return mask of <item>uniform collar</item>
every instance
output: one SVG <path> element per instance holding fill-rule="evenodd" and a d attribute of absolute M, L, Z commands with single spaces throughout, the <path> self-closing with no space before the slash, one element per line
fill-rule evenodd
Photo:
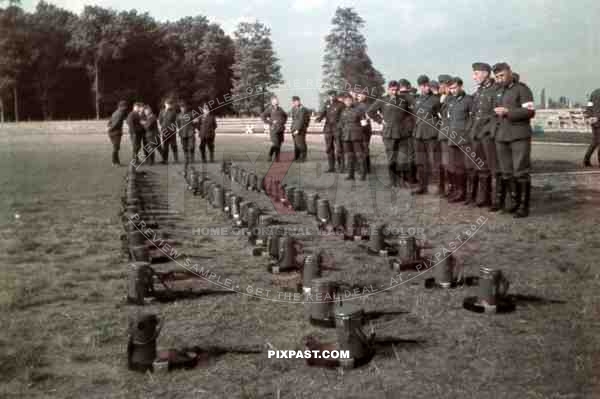
<path fill-rule="evenodd" d="M 494 79 L 490 78 L 489 78 L 481 84 L 481 87 L 484 88 L 488 88 L 492 86 L 495 82 Z"/>

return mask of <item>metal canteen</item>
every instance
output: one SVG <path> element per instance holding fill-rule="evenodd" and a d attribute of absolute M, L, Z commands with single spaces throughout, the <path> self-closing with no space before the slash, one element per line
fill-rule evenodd
<path fill-rule="evenodd" d="M 398 257 L 404 261 L 414 261 L 418 260 L 418 250 L 415 237 L 410 235 L 405 234 L 401 234 L 398 238 Z"/>
<path fill-rule="evenodd" d="M 335 309 L 337 297 L 339 290 L 339 283 L 331 278 L 326 277 L 322 278 L 313 279 L 311 283 L 311 291 L 309 297 L 311 299 L 310 304 L 310 320 L 311 324 L 331 327 L 335 327 Z"/>
<path fill-rule="evenodd" d="M 337 307 L 335 314 L 336 331 L 338 347 L 340 351 L 348 351 L 349 355 L 349 359 L 339 359 L 343 366 L 352 366 L 356 360 L 362 359 L 369 356 L 371 351 L 371 343 L 362 330 L 362 326 L 364 321 L 364 311 L 359 307 L 350 303 L 346 303 L 341 306 Z"/>
<path fill-rule="evenodd" d="M 135 262 L 130 264 L 130 267 L 128 275 L 127 298 L 128 302 L 138 305 L 144 305 L 144 298 L 148 296 L 151 292 L 153 283 L 153 271 L 148 262 Z"/>
<path fill-rule="evenodd" d="M 381 254 L 386 251 L 385 235 L 387 224 L 382 224 L 377 226 L 375 233 L 370 236 L 369 246 L 372 251 L 376 252 Z"/>
<path fill-rule="evenodd" d="M 448 288 L 458 283 L 462 280 L 462 275 L 461 270 L 458 266 L 455 257 L 451 254 L 450 254 L 439 261 L 435 266 L 437 269 L 437 276 L 436 280 L 439 285 L 444 288 Z"/>
<path fill-rule="evenodd" d="M 335 205 L 332 217 L 332 225 L 336 228 L 345 228 L 346 224 L 347 215 L 346 208 L 342 205 Z"/>
<path fill-rule="evenodd" d="M 495 306 L 498 300 L 506 295 L 509 288 L 510 284 L 504 275 L 501 270 L 497 270 L 486 267 L 480 267 L 479 290 L 479 300 L 491 306 Z"/>
<path fill-rule="evenodd" d="M 304 293 L 311 293 L 311 288 L 312 280 L 321 277 L 321 273 L 320 266 L 317 260 L 316 256 L 311 254 L 306 256 L 304 260 L 303 273 L 303 289 Z"/>
<path fill-rule="evenodd" d="M 323 223 L 327 223 L 331 221 L 330 208 L 329 202 L 328 200 L 323 198 L 318 200 L 318 204 L 317 217 L 319 221 Z"/>
<path fill-rule="evenodd" d="M 212 204 L 214 208 L 218 209 L 223 210 L 224 206 L 224 194 L 223 187 L 219 185 L 215 185 L 214 189 L 213 198 L 213 202 Z"/>
<path fill-rule="evenodd" d="M 145 372 L 151 370 L 157 355 L 156 342 L 158 336 L 160 332 L 160 322 L 157 316 L 153 314 L 143 314 L 130 319 L 129 328 L 129 340 L 127 349 L 128 355 L 128 369 Z"/>
<path fill-rule="evenodd" d="M 231 216 L 230 211 L 231 198 L 233 194 L 234 193 L 230 190 L 226 190 L 224 195 L 224 199 L 223 210 L 226 214 L 227 216 Z"/>
<path fill-rule="evenodd" d="M 317 202 L 320 196 L 316 193 L 308 193 L 307 196 L 306 203 L 307 213 L 310 215 L 317 215 L 317 210 L 318 206 Z"/>
<path fill-rule="evenodd" d="M 304 204 L 305 206 L 304 199 L 304 192 L 300 189 L 295 189 L 293 195 L 292 205 L 293 209 L 297 212 L 299 211 L 303 211 L 305 209 Z"/>

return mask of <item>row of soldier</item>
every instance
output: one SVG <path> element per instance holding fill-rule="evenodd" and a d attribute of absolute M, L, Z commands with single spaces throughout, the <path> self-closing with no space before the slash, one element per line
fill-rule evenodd
<path fill-rule="evenodd" d="M 157 116 L 149 105 L 138 102 L 133 104 L 132 108 L 128 113 L 128 105 L 126 101 L 120 101 L 117 110 L 112 114 L 107 127 L 107 131 L 113 147 L 112 154 L 112 166 L 120 166 L 119 153 L 124 124 L 126 121 L 128 127 L 130 140 L 132 144 L 132 162 L 136 164 L 140 163 L 139 153 L 143 148 L 144 158 L 152 166 L 155 161 L 155 151 L 160 154 L 163 164 L 167 164 L 169 157 L 169 149 L 172 153 L 174 162 L 178 163 L 178 156 L 177 135 L 179 135 L 183 150 L 186 170 L 190 163 L 194 163 L 196 140 L 196 134 L 200 140 L 199 149 L 202 161 L 207 163 L 207 148 L 208 150 L 208 161 L 214 162 L 216 120 L 213 113 L 209 112 L 209 106 L 204 104 L 201 114 L 184 102 L 178 103 L 179 113 L 173 100 L 167 98 L 163 108 Z"/>
<path fill-rule="evenodd" d="M 528 217 L 531 187 L 530 164 L 532 131 L 530 121 L 536 115 L 532 93 L 506 63 L 498 63 L 492 68 L 488 63 L 478 62 L 473 64 L 473 77 L 478 89 L 471 95 L 464 92 L 462 78 L 441 74 L 436 82 L 423 75 L 418 78 L 418 95 L 406 79 L 388 82 L 387 94 L 371 103 L 363 92 L 349 93 L 329 92 L 329 98 L 317 116 L 316 121 L 325 120 L 324 133 L 329 166 L 327 173 L 348 172 L 347 179 L 354 180 L 356 171 L 360 171 L 360 179 L 364 181 L 371 168 L 369 147 L 372 131 L 370 120 L 383 125 L 382 136 L 387 158 L 389 178 L 392 186 L 417 184 L 414 194 L 425 194 L 435 173 L 439 178 L 438 193 L 450 202 L 487 207 L 492 211 L 507 211 L 518 217 Z M 270 155 L 277 157 L 283 138 L 287 116 L 279 106 L 277 99 L 273 97 L 272 104 L 262 115 L 264 121 L 270 125 L 272 144 Z M 307 125 L 295 117 L 292 128 L 297 154 L 306 152 L 305 136 Z M 506 200 L 508 194 L 511 200 L 508 208 Z"/>

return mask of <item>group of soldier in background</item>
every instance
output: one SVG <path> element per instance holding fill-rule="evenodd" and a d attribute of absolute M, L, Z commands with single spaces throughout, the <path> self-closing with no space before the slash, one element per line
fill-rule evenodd
<path fill-rule="evenodd" d="M 179 135 L 183 150 L 186 171 L 190 163 L 194 162 L 196 139 L 197 134 L 200 140 L 199 148 L 202 162 L 207 162 L 207 148 L 208 150 L 208 160 L 214 163 L 214 152 L 215 132 L 217 125 L 214 114 L 210 112 L 208 105 L 204 105 L 201 113 L 193 109 L 186 102 L 180 102 L 177 109 L 173 100 L 169 99 L 164 102 L 164 107 L 157 116 L 149 105 L 138 102 L 134 103 L 130 112 L 126 101 L 120 101 L 117 109 L 112 115 L 108 123 L 108 133 L 113 147 L 112 156 L 112 166 L 120 166 L 119 156 L 120 144 L 123 132 L 123 123 L 127 122 L 130 140 L 132 144 L 132 163 L 140 164 L 139 152 L 143 149 L 144 161 L 151 165 L 155 164 L 155 152 L 159 153 L 162 159 L 161 164 L 168 164 L 169 158 L 169 148 L 172 152 L 174 162 L 178 163 L 178 156 L 177 135 Z"/>
<path fill-rule="evenodd" d="M 417 186 L 412 192 L 416 195 L 428 193 L 428 183 L 437 175 L 439 195 L 447 198 L 450 203 L 464 203 L 471 206 L 488 207 L 492 211 L 506 210 L 516 217 L 528 217 L 531 187 L 530 164 L 532 130 L 530 123 L 535 114 L 532 91 L 519 78 L 506 63 L 498 63 L 492 68 L 488 63 L 473 63 L 473 77 L 478 87 L 472 96 L 464 92 L 462 78 L 441 74 L 436 82 L 423 75 L 418 78 L 418 94 L 407 79 L 388 82 L 387 94 L 371 103 L 366 95 L 360 91 L 347 93 L 328 92 L 329 98 L 317 116 L 317 121 L 325 120 L 324 133 L 329 167 L 327 172 L 348 172 L 347 179 L 354 180 L 356 170 L 364 181 L 370 170 L 369 144 L 372 132 L 370 120 L 383 125 L 382 136 L 387 158 L 388 175 L 392 186 Z M 507 195 L 511 196 L 510 207 L 505 209 Z"/>

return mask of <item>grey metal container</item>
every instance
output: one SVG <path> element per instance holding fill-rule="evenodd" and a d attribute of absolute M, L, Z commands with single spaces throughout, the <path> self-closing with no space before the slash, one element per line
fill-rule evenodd
<path fill-rule="evenodd" d="M 337 295 L 339 291 L 339 283 L 333 279 L 325 277 L 326 278 L 321 278 L 313 279 L 311 283 L 310 304 L 310 320 L 311 324 L 327 327 L 335 327 L 335 310 L 337 299 Z"/>

